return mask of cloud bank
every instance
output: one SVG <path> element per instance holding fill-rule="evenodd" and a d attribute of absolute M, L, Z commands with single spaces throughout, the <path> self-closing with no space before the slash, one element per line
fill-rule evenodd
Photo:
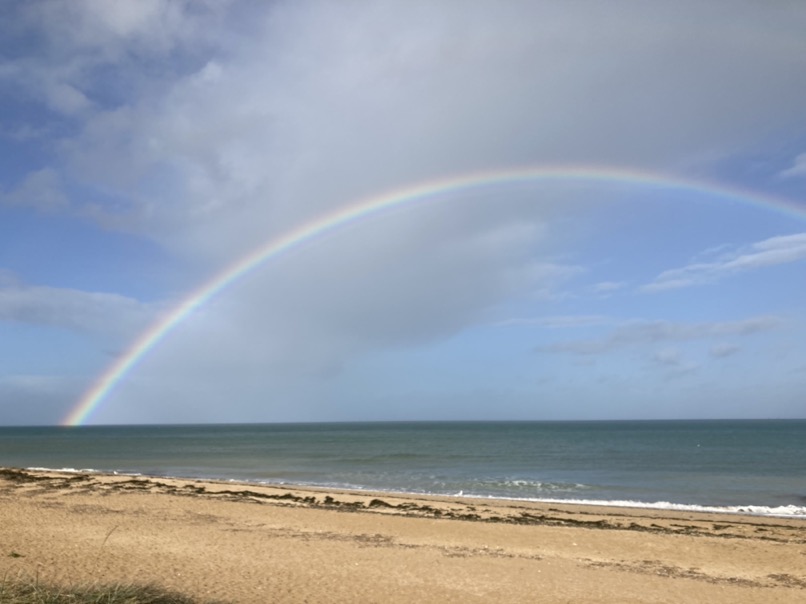
<path fill-rule="evenodd" d="M 10 282 L 5 284 L 0 279 L 0 321 L 5 321 L 54 327 L 113 339 L 121 343 L 131 339 L 157 317 L 157 309 L 134 299 L 116 294 L 43 286 L 29 286 Z"/>
<path fill-rule="evenodd" d="M 158 306 L 106 289 L 11 285 L 0 290 L 0 318 L 96 333 L 133 333 L 158 311 L 182 300 L 189 274 L 205 277 L 220 272 L 260 244 L 353 201 L 439 177 L 523 165 L 612 165 L 692 177 L 707 175 L 751 151 L 762 153 L 803 132 L 806 8 L 795 3 L 770 6 L 750 1 L 651 3 L 420 2 L 284 2 L 143 0 L 139 2 L 76 1 L 72 2 L 15 2 L 2 26 L 0 84 L 5 92 L 0 142 L 22 151 L 0 186 L 0 209 L 15 215 L 71 220 L 157 246 L 170 259 L 164 276 L 146 284 Z M 613 309 L 579 308 L 582 299 L 624 300 L 639 282 L 652 293 L 717 282 L 731 275 L 798 262 L 806 255 L 804 234 L 771 237 L 706 262 L 700 261 L 631 281 L 600 269 L 595 280 L 583 283 L 600 259 L 583 256 L 579 242 L 607 237 L 584 210 L 615 204 L 630 193 L 569 184 L 497 191 L 403 212 L 346 230 L 256 271 L 192 317 L 157 354 L 162 378 L 200 375 L 201 369 L 284 384 L 302 376 L 325 382 L 362 359 L 451 341 L 471 329 L 544 313 L 545 319 L 527 319 L 556 329 L 593 327 Z M 751 318 L 734 324 L 695 317 L 622 326 L 604 341 L 570 340 L 565 352 L 595 351 L 640 342 L 724 337 L 773 319 Z M 257 406 L 255 393 L 233 379 L 231 390 Z M 783 175 L 799 175 L 800 158 Z M 672 364 L 671 347 L 656 360 Z M 715 349 L 714 357 L 729 356 L 728 348 Z"/>

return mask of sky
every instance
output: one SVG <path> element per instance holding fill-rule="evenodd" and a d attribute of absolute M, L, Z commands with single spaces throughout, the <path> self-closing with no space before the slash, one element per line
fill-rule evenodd
<path fill-rule="evenodd" d="M 0 39 L 0 425 L 63 424 L 144 336 L 252 253 L 358 203 L 378 204 L 402 191 L 510 172 L 554 174 L 555 178 L 496 179 L 482 186 L 444 189 L 430 197 L 364 215 L 304 239 L 226 282 L 177 319 L 94 398 L 82 421 L 89 424 L 306 421 L 806 418 L 806 4 L 794 1 L 630 2 L 404 1 L 104 0 L 3 0 Z"/>

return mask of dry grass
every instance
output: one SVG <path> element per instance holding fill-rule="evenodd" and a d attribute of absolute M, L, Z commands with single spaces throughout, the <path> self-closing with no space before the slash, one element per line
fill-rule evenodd
<path fill-rule="evenodd" d="M 170 591 L 151 585 L 129 585 L 125 584 L 66 587 L 42 584 L 35 580 L 5 580 L 0 583 L 0 603 L 5 604 L 202 604 L 202 602 L 179 593 Z M 208 601 L 203 604 L 213 604 Z"/>

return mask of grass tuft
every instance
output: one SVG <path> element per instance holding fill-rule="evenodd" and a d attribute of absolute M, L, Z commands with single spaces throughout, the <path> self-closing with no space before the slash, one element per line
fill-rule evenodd
<path fill-rule="evenodd" d="M 37 581 L 0 581 L 0 603 L 5 604 L 203 604 L 199 601 L 182 594 L 151 585 L 133 585 L 125 584 L 66 587 L 41 584 Z"/>

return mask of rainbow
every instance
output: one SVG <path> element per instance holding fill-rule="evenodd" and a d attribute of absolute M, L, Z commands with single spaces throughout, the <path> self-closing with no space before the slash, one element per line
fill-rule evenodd
<path fill-rule="evenodd" d="M 375 217 L 394 209 L 439 201 L 460 193 L 482 191 L 506 185 L 536 184 L 554 181 L 576 181 L 644 186 L 725 197 L 750 205 L 771 208 L 799 217 L 806 216 L 806 207 L 792 201 L 717 183 L 684 179 L 664 174 L 610 167 L 563 166 L 544 166 L 496 170 L 431 181 L 390 191 L 352 203 L 302 225 L 263 244 L 241 258 L 191 292 L 188 296 L 140 335 L 123 354 L 112 363 L 91 385 L 62 421 L 63 426 L 83 425 L 125 375 L 181 322 L 225 289 L 265 263 L 295 248 L 327 235 L 349 224 Z"/>

